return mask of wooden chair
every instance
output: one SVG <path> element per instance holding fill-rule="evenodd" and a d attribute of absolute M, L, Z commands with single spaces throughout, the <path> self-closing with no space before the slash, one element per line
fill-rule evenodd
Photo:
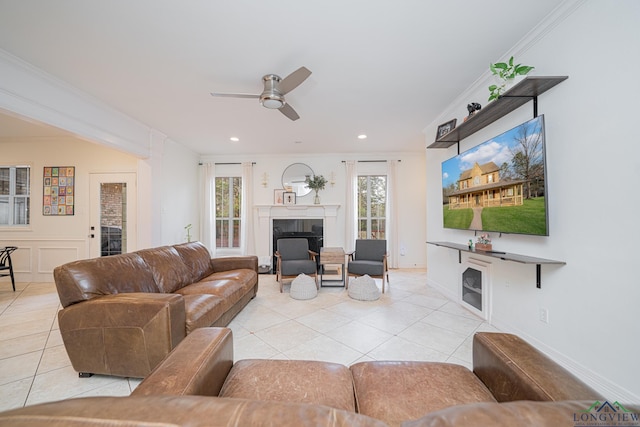
<path fill-rule="evenodd" d="M 14 246 L 8 246 L 0 249 L 0 277 L 10 276 L 12 284 L 13 290 L 15 293 L 15 281 L 12 263 L 11 258 L 11 253 L 18 249 Z"/>

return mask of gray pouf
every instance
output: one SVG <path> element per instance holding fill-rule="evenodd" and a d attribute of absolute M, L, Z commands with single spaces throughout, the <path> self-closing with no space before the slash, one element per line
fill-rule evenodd
<path fill-rule="evenodd" d="M 348 295 L 353 299 L 365 301 L 371 301 L 378 300 L 382 294 L 375 283 L 375 280 L 368 275 L 364 275 L 356 278 L 349 281 Z"/>
<path fill-rule="evenodd" d="M 290 290 L 290 297 L 296 299 L 301 300 L 305 300 L 315 298 L 317 295 L 317 289 L 315 280 L 311 277 L 307 275 L 303 274 L 299 274 L 292 282 Z"/>

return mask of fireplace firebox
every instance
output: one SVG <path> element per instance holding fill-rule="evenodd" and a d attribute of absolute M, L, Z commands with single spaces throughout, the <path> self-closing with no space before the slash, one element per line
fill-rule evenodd
<path fill-rule="evenodd" d="M 489 273 L 491 264 L 474 259 L 470 259 L 462 265 L 460 293 L 460 300 L 463 306 L 486 320 L 490 320 L 490 277 Z"/>
<path fill-rule="evenodd" d="M 279 239 L 294 238 L 306 238 L 309 243 L 309 249 L 319 254 L 320 250 L 323 246 L 323 219 L 319 218 L 288 218 L 286 219 L 273 219 L 272 227 L 273 229 L 273 240 L 272 253 L 275 254 L 277 247 L 277 242 Z M 273 267 L 275 271 L 276 259 L 274 254 L 273 259 Z M 319 256 L 315 259 L 319 266 Z"/>

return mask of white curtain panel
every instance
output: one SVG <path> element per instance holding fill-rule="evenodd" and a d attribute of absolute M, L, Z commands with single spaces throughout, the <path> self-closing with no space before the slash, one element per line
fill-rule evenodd
<path fill-rule="evenodd" d="M 256 255 L 255 244 L 253 213 L 253 166 L 252 162 L 244 162 L 242 165 L 242 192 L 241 215 L 241 249 L 243 255 Z"/>
<path fill-rule="evenodd" d="M 387 163 L 387 181 L 386 228 L 385 232 L 387 243 L 387 251 L 389 255 L 388 260 L 388 268 L 398 268 L 399 253 L 398 230 L 398 204 L 397 202 L 398 188 L 397 170 L 399 162 L 398 160 L 389 160 Z"/>
<path fill-rule="evenodd" d="M 355 242 L 357 234 L 357 161 L 349 160 L 345 161 L 346 175 L 346 189 L 345 212 L 345 252 L 353 252 L 355 249 Z"/>
<path fill-rule="evenodd" d="M 203 163 L 200 176 L 201 184 L 201 212 L 200 219 L 201 241 L 209 250 L 213 258 L 216 253 L 215 226 L 215 165 L 212 163 Z"/>

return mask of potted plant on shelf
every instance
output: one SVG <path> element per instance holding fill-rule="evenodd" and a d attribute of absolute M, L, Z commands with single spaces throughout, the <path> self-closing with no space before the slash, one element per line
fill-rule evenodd
<path fill-rule="evenodd" d="M 492 249 L 491 239 L 489 234 L 482 234 L 477 238 L 477 242 L 475 246 L 477 250 L 487 251 L 491 251 Z"/>
<path fill-rule="evenodd" d="M 501 62 L 490 64 L 490 69 L 492 73 L 498 80 L 498 84 L 489 85 L 490 96 L 487 101 L 490 101 L 499 98 L 509 87 L 515 83 L 516 76 L 525 76 L 535 67 L 519 64 L 514 64 L 514 58 L 512 55 L 508 62 Z"/>
<path fill-rule="evenodd" d="M 318 194 L 319 190 L 324 190 L 327 180 L 321 175 L 314 175 L 313 177 L 309 176 L 306 177 L 305 180 L 306 185 L 311 189 L 315 191 L 314 204 L 320 204 L 320 200 Z"/>

